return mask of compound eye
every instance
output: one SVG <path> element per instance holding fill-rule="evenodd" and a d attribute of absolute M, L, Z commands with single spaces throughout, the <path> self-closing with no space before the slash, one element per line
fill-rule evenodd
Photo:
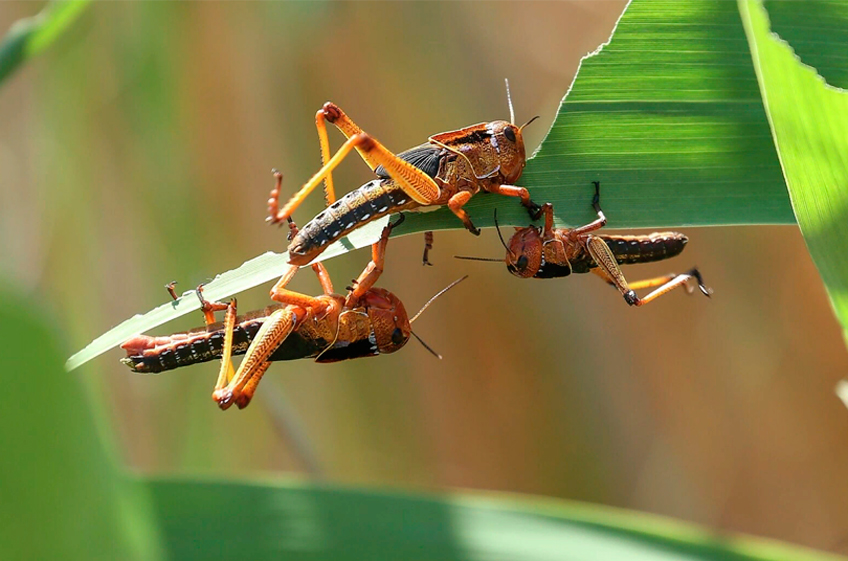
<path fill-rule="evenodd" d="M 518 259 L 516 263 L 518 269 L 522 271 L 526 269 L 528 265 L 528 259 L 525 255 L 521 255 Z"/>
<path fill-rule="evenodd" d="M 509 126 L 504 129 L 504 134 L 509 141 L 514 142 L 516 141 L 515 129 L 511 126 Z"/>
<path fill-rule="evenodd" d="M 391 338 L 392 343 L 396 345 L 400 345 L 404 342 L 405 338 L 403 333 L 401 329 L 396 327 L 393 332 Z"/>

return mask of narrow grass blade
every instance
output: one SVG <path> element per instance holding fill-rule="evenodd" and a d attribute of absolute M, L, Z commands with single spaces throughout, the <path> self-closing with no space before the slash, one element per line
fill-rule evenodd
<path fill-rule="evenodd" d="M 26 60 L 39 54 L 55 40 L 80 14 L 88 4 L 90 0 L 68 0 L 49 3 L 38 15 L 18 21 L 12 27 L 0 43 L 0 84 Z"/>
<path fill-rule="evenodd" d="M 193 290 L 185 292 L 177 301 L 168 302 L 142 315 L 137 315 L 125 321 L 97 338 L 66 361 L 65 368 L 70 371 L 120 344 L 135 335 L 142 333 L 200 308 L 199 301 Z M 287 266 L 288 254 L 268 252 L 246 262 L 236 269 L 220 274 L 212 281 L 204 286 L 203 295 L 209 301 L 222 300 L 232 295 L 278 278 Z M 388 217 L 369 224 L 329 247 L 316 261 L 321 261 L 347 252 L 353 249 L 365 247 L 378 240 L 383 228 L 388 223 Z"/>

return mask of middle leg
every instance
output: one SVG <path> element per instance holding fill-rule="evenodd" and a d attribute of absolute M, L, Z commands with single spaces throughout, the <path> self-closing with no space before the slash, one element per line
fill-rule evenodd
<path fill-rule="evenodd" d="M 394 223 L 389 223 L 383 230 L 380 238 L 378 242 L 372 245 L 372 258 L 366 267 L 355 281 L 348 294 L 345 301 L 345 308 L 350 308 L 357 307 L 360 299 L 375 283 L 382 273 L 385 259 L 385 253 L 390 233 L 394 227 L 403 222 L 404 218 L 402 213 L 399 219 Z"/>
<path fill-rule="evenodd" d="M 432 231 L 426 231 L 424 235 L 425 241 L 425 246 L 423 256 L 422 264 L 428 266 L 434 265 L 428 260 L 429 251 L 432 250 L 433 246 L 434 235 Z"/>
<path fill-rule="evenodd" d="M 522 187 L 511 185 L 498 185 L 491 190 L 491 192 L 507 196 L 516 197 L 520 198 L 521 203 L 527 210 L 532 220 L 538 220 L 542 215 L 542 206 L 539 205 L 531 200 L 528 190 Z"/>
<path fill-rule="evenodd" d="M 597 214 L 598 218 L 592 222 L 583 226 L 569 230 L 569 238 L 576 241 L 580 235 L 581 236 L 600 229 L 605 226 L 607 221 L 599 203 L 599 181 L 593 181 L 593 185 L 595 186 L 595 193 L 592 200 L 592 206 Z"/>

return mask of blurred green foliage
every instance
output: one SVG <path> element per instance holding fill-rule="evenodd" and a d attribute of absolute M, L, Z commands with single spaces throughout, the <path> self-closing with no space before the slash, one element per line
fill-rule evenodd
<path fill-rule="evenodd" d="M 384 559 L 466 561 L 481 559 L 562 560 L 640 560 L 837 561 L 838 557 L 768 541 L 728 535 L 717 535 L 690 525 L 650 515 L 631 513 L 606 507 L 538 498 L 482 493 L 470 493 L 441 496 L 366 491 L 286 481 L 247 483 L 169 479 L 148 481 L 171 557 L 182 561 L 245 558 L 256 560 L 291 558 L 306 560 L 380 560 Z"/>
<path fill-rule="evenodd" d="M 510 76 L 518 116 L 539 113 L 550 122 L 580 56 L 606 38 L 623 4 L 567 3 L 127 3 L 95 4 L 40 57 L 5 82 L 0 92 L 0 274 L 19 288 L 4 293 L 2 365 L 7 380 L 35 381 L 8 410 L 0 437 L 8 458 L 0 468 L 4 552 L 60 557 L 158 558 L 232 552 L 233 544 L 255 554 L 325 555 L 396 550 L 412 556 L 428 547 L 447 558 L 508 552 L 559 558 L 563 548 L 617 555 L 796 558 L 807 552 L 737 539 L 732 531 L 745 531 L 839 551 L 848 512 L 844 411 L 831 390 L 848 365 L 813 267 L 794 228 L 693 230 L 680 267 L 698 263 L 718 292 L 710 304 L 673 296 L 635 314 L 594 278 L 532 284 L 498 270 L 453 263 L 450 254 L 503 255 L 495 236 L 439 235 L 432 269 L 420 270 L 420 239 L 394 241 L 383 282 L 414 308 L 449 281 L 470 271 L 475 286 L 430 309 L 415 328 L 447 358 L 439 363 L 413 345 L 396 355 L 336 365 L 294 364 L 273 369 L 262 383 L 267 400 L 280 385 L 301 419 L 321 472 L 333 485 L 283 485 L 257 473 L 304 470 L 277 411 L 258 400 L 247 411 L 220 413 L 208 398 L 216 370 L 203 365 L 159 377 L 129 376 L 112 355 L 67 375 L 59 358 L 136 311 L 166 301 L 162 284 L 175 278 L 187 289 L 266 250 L 285 248 L 285 236 L 262 226 L 272 165 L 285 169 L 292 190 L 319 165 L 312 113 L 329 97 L 393 150 L 414 145 L 433 132 L 504 116 L 503 76 Z M 350 486 L 417 488 L 472 487 L 582 499 L 693 520 L 713 530 L 702 532 L 650 517 L 595 510 L 589 523 L 561 502 L 449 496 L 424 498 L 380 491 L 350 491 Z M 330 263 L 335 279 L 353 278 L 368 257 L 358 253 Z M 363 165 L 352 164 L 339 172 L 338 185 L 358 185 L 368 177 Z M 124 460 L 141 478 L 119 475 L 107 451 L 113 436 Z M 584 200 L 589 171 L 575 174 L 561 196 Z M 3 4 L 3 25 L 33 12 L 29 4 Z M 266 305 L 265 290 L 238 296 L 243 310 Z M 303 219 L 321 208 L 317 197 L 303 209 Z M 176 471 L 188 475 L 174 479 L 143 475 Z M 544 132 L 527 130 L 531 146 Z M 622 197 L 611 208 L 626 213 Z"/>
<path fill-rule="evenodd" d="M 17 68 L 30 58 L 37 55 L 47 47 L 62 33 L 64 29 L 74 21 L 90 0 L 64 0 L 51 2 L 36 16 L 18 21 L 3 38 L 0 44 L 0 84 Z"/>
<path fill-rule="evenodd" d="M 8 397 L 0 411 L 0 447 L 4 452 L 0 467 L 0 550 L 4 559 L 155 559 L 159 556 L 158 528 L 153 518 L 147 490 L 136 482 L 127 481 L 104 445 L 104 438 L 95 421 L 91 399 L 78 378 L 61 374 L 62 357 L 66 350 L 59 342 L 56 325 L 50 325 L 50 314 L 36 301 L 7 286 L 0 285 L 0 338 L 5 346 L 0 358 L 0 371 L 6 376 Z"/>

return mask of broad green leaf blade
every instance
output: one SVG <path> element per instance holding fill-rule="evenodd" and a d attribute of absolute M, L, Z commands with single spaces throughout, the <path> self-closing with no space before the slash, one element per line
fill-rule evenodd
<path fill-rule="evenodd" d="M 790 46 L 770 32 L 767 13 L 761 2 L 743 2 L 738 3 L 751 46 L 752 55 L 780 159 L 788 186 L 793 208 L 808 248 L 825 283 L 830 299 L 848 342 L 848 245 L 848 93 L 827 85 L 813 68 L 800 63 Z M 804 15 L 810 7 L 803 3 L 792 3 L 797 15 L 793 36 L 797 39 L 819 37 L 820 30 L 809 27 Z M 843 42 L 822 47 L 822 60 L 827 60 L 827 54 L 839 54 L 843 67 L 847 66 L 845 55 L 848 50 L 848 38 L 843 33 Z M 848 24 L 848 8 L 841 2 L 842 10 L 832 10 L 829 25 L 845 29 Z M 784 29 L 792 23 L 784 21 Z M 840 60 L 836 55 L 829 60 Z"/>
<path fill-rule="evenodd" d="M 492 493 L 471 493 L 431 496 L 357 490 L 300 483 L 222 483 L 181 480 L 148 480 L 171 557 L 182 561 L 223 559 L 376 560 L 385 559 L 458 561 L 463 560 L 624 560 L 658 561 L 683 560 L 836 560 L 835 556 L 764 540 L 723 534 L 655 516 L 566 501 Z"/>
<path fill-rule="evenodd" d="M 848 13 L 848 3 L 843 0 L 806 0 L 801 3 L 770 0 L 764 3 L 769 17 L 771 30 L 788 43 L 803 64 L 810 66 L 832 86 L 844 89 L 848 88 L 848 65 L 845 61 L 845 49 L 848 44 L 848 28 L 845 24 Z"/>
<path fill-rule="evenodd" d="M 737 10 L 731 3 L 710 1 L 633 1 L 625 12 L 609 45 L 592 58 L 585 60 L 550 132 L 528 167 L 523 183 L 534 187 L 534 198 L 546 201 L 569 192 L 569 207 L 556 209 L 560 221 L 573 225 L 592 216 L 588 206 L 589 180 L 601 180 L 603 206 L 611 227 L 674 227 L 684 225 L 772 224 L 794 222 L 788 200 Z"/>
<path fill-rule="evenodd" d="M 47 309 L 0 284 L 0 335 L 4 348 L 0 356 L 0 370 L 5 380 L 6 398 L 0 412 L 0 448 L 3 452 L 0 471 L 0 559 L 126 560 L 159 559 L 161 551 L 146 489 L 133 480 L 127 480 L 104 445 L 81 380 L 64 372 L 55 319 Z"/>
<path fill-rule="evenodd" d="M 551 130 L 527 166 L 520 183 L 529 189 L 535 202 L 553 202 L 559 226 L 573 226 L 586 223 L 593 218 L 590 203 L 593 179 L 601 181 L 602 204 L 611 227 L 675 227 L 691 225 L 792 224 L 794 220 L 768 125 L 738 10 L 731 2 L 633 0 L 623 14 L 609 43 L 582 61 L 578 75 L 563 102 Z M 474 197 L 466 207 L 477 226 L 492 226 L 493 207 L 497 206 L 500 223 L 522 226 L 529 222 L 522 207 L 501 197 Z M 410 218 L 402 232 L 460 227 L 450 212 L 444 209 L 424 216 Z"/>
<path fill-rule="evenodd" d="M 92 359 L 124 342 L 131 337 L 149 330 L 200 308 L 199 300 L 193 290 L 186 292 L 176 301 L 166 303 L 145 314 L 132 317 L 97 338 L 66 361 L 65 366 L 68 371 L 73 370 Z M 205 298 L 211 301 L 221 301 L 234 294 L 279 278 L 287 267 L 288 253 L 267 252 L 242 264 L 238 268 L 219 275 L 212 281 L 204 286 L 203 293 Z M 314 261 L 321 261 L 345 253 L 353 249 L 365 247 L 377 241 L 389 218 L 385 218 L 371 223 L 332 245 Z"/>
<path fill-rule="evenodd" d="M 0 84 L 27 59 L 37 55 L 53 42 L 76 18 L 88 4 L 90 0 L 68 0 L 49 3 L 37 16 L 18 21 L 8 32 L 0 44 Z"/>

